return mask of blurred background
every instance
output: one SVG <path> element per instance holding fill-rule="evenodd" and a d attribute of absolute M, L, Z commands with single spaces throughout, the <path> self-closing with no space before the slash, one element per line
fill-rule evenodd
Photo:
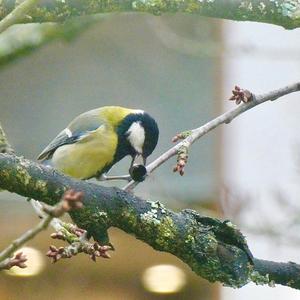
<path fill-rule="evenodd" d="M 109 17 L 83 31 L 72 41 L 54 41 L 28 55 L 0 67 L 0 120 L 18 154 L 34 159 L 53 137 L 81 112 L 105 105 L 119 105 L 143 109 L 155 117 L 160 127 L 160 144 L 150 158 L 152 160 L 171 146 L 171 138 L 178 132 L 200 126 L 222 112 L 234 107 L 234 103 L 225 101 L 236 83 L 258 94 L 300 80 L 300 30 L 287 31 L 272 25 L 223 21 L 178 14 L 158 17 L 135 14 L 121 14 Z M 181 177 L 171 171 L 176 160 L 170 160 L 160 168 L 143 184 L 135 192 L 146 199 L 159 200 L 172 209 L 193 208 L 202 213 L 229 218 L 240 227 L 247 236 L 250 248 L 257 258 L 299 262 L 300 239 L 298 235 L 300 210 L 299 199 L 299 121 L 300 107 L 299 94 L 294 94 L 272 103 L 262 105 L 245 114 L 230 124 L 216 130 L 192 146 L 185 177 Z M 299 292 L 283 287 L 260 287 L 250 284 L 239 290 L 224 288 L 217 284 L 211 284 L 192 273 L 186 265 L 173 256 L 159 252 L 113 227 L 110 232 L 112 242 L 116 248 L 110 260 L 100 260 L 95 264 L 82 254 L 70 260 L 64 260 L 52 265 L 45 255 L 49 245 L 53 243 L 50 238 L 51 228 L 26 245 L 25 252 L 31 257 L 28 269 L 0 274 L 0 299 L 199 299 L 203 300 L 236 299 L 283 299 L 299 299 Z M 0 245 L 3 249 L 10 241 L 39 221 L 28 202 L 18 196 L 3 191 L 0 195 L 0 224 L 2 231 Z M 130 162 L 125 159 L 112 170 L 111 174 L 124 174 Z M 23 38 L 20 27 L 10 28 L 6 35 L 16 36 L 16 41 Z M 0 40 L 0 51 L 3 47 L 5 37 Z"/>

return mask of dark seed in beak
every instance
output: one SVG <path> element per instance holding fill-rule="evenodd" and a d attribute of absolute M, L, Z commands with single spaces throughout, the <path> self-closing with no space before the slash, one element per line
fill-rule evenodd
<path fill-rule="evenodd" d="M 141 182 L 145 180 L 146 175 L 147 171 L 144 165 L 138 164 L 140 165 L 134 165 L 130 168 L 129 173 L 134 181 Z"/>

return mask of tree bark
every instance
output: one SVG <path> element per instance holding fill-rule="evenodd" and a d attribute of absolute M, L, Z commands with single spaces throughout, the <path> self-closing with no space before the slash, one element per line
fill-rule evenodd
<path fill-rule="evenodd" d="M 85 181 L 75 180 L 59 173 L 53 169 L 14 155 L 6 154 L 0 154 L 0 188 L 53 205 L 59 201 L 66 190 L 73 189 L 84 193 L 83 209 L 70 213 L 77 225 L 85 229 L 100 243 L 108 243 L 107 229 L 112 226 L 117 227 L 145 242 L 157 250 L 168 252 L 176 256 L 189 265 L 194 272 L 212 282 L 217 281 L 232 287 L 240 287 L 252 281 L 258 284 L 267 284 L 277 283 L 300 289 L 299 271 L 300 266 L 292 263 L 277 263 L 254 259 L 241 232 L 229 221 L 221 221 L 215 218 L 202 216 L 194 211 L 184 210 L 176 213 L 166 208 L 159 202 L 146 201 L 115 187 L 109 188 Z"/>

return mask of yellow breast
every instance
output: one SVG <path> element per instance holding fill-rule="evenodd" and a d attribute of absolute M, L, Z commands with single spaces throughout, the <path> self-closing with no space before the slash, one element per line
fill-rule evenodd
<path fill-rule="evenodd" d="M 70 176 L 80 179 L 86 179 L 92 177 L 98 173 L 101 173 L 105 167 L 113 162 L 114 156 L 117 146 L 118 138 L 112 127 L 107 125 L 103 125 L 93 132 L 81 140 L 73 144 L 61 146 L 55 152 L 52 157 L 53 167 Z"/>

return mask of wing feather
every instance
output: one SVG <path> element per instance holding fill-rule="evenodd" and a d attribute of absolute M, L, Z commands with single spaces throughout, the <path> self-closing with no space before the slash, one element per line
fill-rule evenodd
<path fill-rule="evenodd" d="M 84 113 L 75 118 L 69 125 L 69 126 L 58 134 L 53 140 L 41 153 L 37 159 L 42 161 L 51 158 L 56 149 L 63 145 L 76 143 L 78 141 L 83 139 L 96 130 L 103 124 L 103 120 L 100 118 L 99 109 L 95 109 Z"/>
<path fill-rule="evenodd" d="M 38 160 L 45 160 L 51 157 L 55 150 L 59 147 L 63 145 L 75 143 L 78 138 L 78 137 L 71 135 L 73 136 L 70 136 L 68 135 L 66 130 L 64 129 L 63 131 L 59 133 L 47 147 L 42 151 L 38 157 Z"/>

